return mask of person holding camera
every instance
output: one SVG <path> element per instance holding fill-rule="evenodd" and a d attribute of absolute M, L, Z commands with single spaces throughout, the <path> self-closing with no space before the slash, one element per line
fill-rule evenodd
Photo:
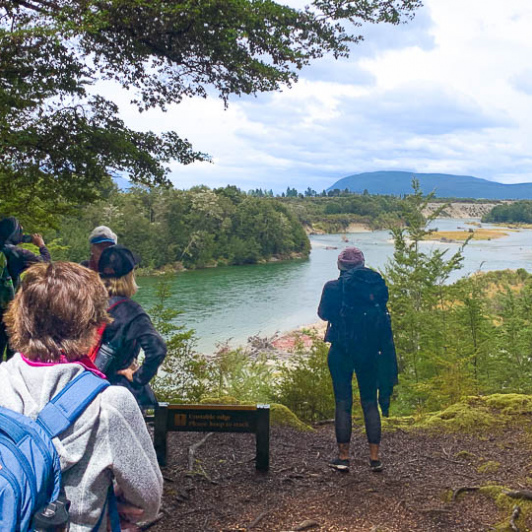
<path fill-rule="evenodd" d="M 27 235 L 23 234 L 23 229 L 16 217 L 7 217 L 0 220 L 0 364 L 6 351 L 6 360 L 12 357 L 13 353 L 9 347 L 8 340 L 3 320 L 3 315 L 19 284 L 21 273 L 34 264 L 40 262 L 51 262 L 51 257 L 43 239 L 40 234 Z M 20 247 L 20 243 L 31 243 L 39 248 L 39 255 Z"/>

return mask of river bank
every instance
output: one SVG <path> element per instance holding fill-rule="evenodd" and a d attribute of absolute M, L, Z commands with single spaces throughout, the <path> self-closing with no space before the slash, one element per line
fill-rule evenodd
<path fill-rule="evenodd" d="M 489 212 L 496 206 L 502 203 L 512 203 L 512 201 L 489 202 L 481 203 L 474 202 L 470 203 L 464 202 L 450 202 L 441 213 L 439 217 L 443 218 L 462 219 L 472 219 L 476 218 L 480 219 Z M 426 216 L 433 214 L 436 210 L 442 208 L 442 203 L 434 202 L 428 204 L 422 213 Z"/>
<path fill-rule="evenodd" d="M 261 337 L 282 336 L 305 325 L 317 323 L 317 310 L 323 285 L 338 276 L 336 258 L 343 248 L 355 245 L 364 251 L 368 266 L 382 271 L 393 254 L 393 245 L 388 230 L 356 233 L 311 236 L 312 251 L 308 259 L 245 266 L 186 271 L 169 276 L 170 291 L 167 306 L 184 312 L 175 320 L 177 324 L 196 331 L 198 352 L 212 354 L 218 344 L 228 340 L 231 346 L 245 345 L 248 338 L 256 335 Z M 466 247 L 462 269 L 453 273 L 450 282 L 480 270 L 530 269 L 532 262 L 532 229 L 522 229 L 503 238 L 471 241 Z M 148 309 L 157 303 L 157 287 L 160 282 L 159 277 L 141 277 L 139 281 L 140 289 L 135 299 Z M 434 227 L 442 231 L 455 231 L 471 222 L 477 224 L 478 220 L 465 221 L 443 218 L 435 221 Z M 449 254 L 455 252 L 462 244 L 458 242 L 443 243 L 426 241 L 421 244 L 428 252 L 432 249 L 449 249 Z M 492 225 L 483 223 L 481 228 L 490 229 Z"/>
<path fill-rule="evenodd" d="M 225 260 L 210 261 L 201 268 L 192 267 L 186 268 L 182 262 L 174 262 L 176 263 L 166 265 L 160 268 L 140 267 L 136 270 L 136 275 L 139 277 L 159 277 L 165 275 L 194 271 L 200 269 L 204 269 L 221 268 L 237 266 L 237 267 L 248 266 L 255 264 L 265 264 L 307 259 L 310 253 L 310 250 L 309 253 L 294 252 L 283 255 L 274 255 L 267 259 L 260 259 L 251 264 L 242 264 L 234 265 Z"/>
<path fill-rule="evenodd" d="M 330 218 L 326 217 L 318 221 L 305 223 L 304 226 L 307 235 L 320 235 L 340 233 L 356 233 L 369 232 L 381 229 L 383 227 L 376 227 L 372 220 L 360 221 L 360 220 L 349 222 L 349 217 L 357 219 L 363 218 L 362 216 L 345 214 L 343 215 L 336 215 L 344 219 L 339 219 L 334 216 Z M 510 201 L 502 202 L 487 202 L 483 203 L 475 202 L 451 202 L 446 205 L 445 209 L 440 212 L 438 216 L 443 219 L 468 220 L 479 220 L 488 213 L 496 206 L 502 203 L 513 203 Z M 440 202 L 432 202 L 427 204 L 423 212 L 424 216 L 429 216 L 433 214 L 445 204 Z"/>

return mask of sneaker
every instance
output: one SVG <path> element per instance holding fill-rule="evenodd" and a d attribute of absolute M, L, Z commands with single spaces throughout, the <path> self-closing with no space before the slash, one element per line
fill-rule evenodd
<path fill-rule="evenodd" d="M 370 460 L 370 468 L 372 472 L 382 472 L 384 468 L 384 467 L 381 461 L 379 460 Z"/>
<path fill-rule="evenodd" d="M 329 462 L 329 466 L 334 469 L 339 470 L 337 471 L 348 472 L 349 470 L 349 460 L 345 459 L 335 458 Z"/>

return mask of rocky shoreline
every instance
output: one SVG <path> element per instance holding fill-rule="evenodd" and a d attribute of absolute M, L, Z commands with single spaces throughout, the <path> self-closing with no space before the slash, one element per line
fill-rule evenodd
<path fill-rule="evenodd" d="M 474 218 L 479 219 L 491 211 L 496 206 L 502 202 L 471 203 L 455 202 L 451 202 L 447 208 L 441 213 L 441 217 L 444 217 L 460 219 L 469 219 Z M 442 206 L 442 203 L 433 202 L 435 203 L 429 203 L 423 213 L 426 216 L 433 213 Z"/>

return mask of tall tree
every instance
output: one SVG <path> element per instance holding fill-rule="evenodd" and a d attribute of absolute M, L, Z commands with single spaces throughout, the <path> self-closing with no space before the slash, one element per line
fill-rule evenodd
<path fill-rule="evenodd" d="M 341 23 L 384 22 L 396 24 L 419 8 L 420 0 L 315 0 L 309 8 L 295 9 L 268 0 L 4 0 L 0 5 L 0 184 L 2 191 L 0 211 L 20 206 L 21 190 L 26 207 L 56 210 L 73 203 L 89 201 L 97 197 L 100 184 L 113 173 L 125 173 L 135 182 L 149 185 L 167 183 L 168 162 L 176 160 L 184 164 L 209 159 L 172 131 L 160 134 L 132 130 L 120 119 L 116 105 L 98 93 L 98 80 L 112 80 L 133 93 L 132 101 L 140 111 L 155 107 L 162 109 L 187 97 L 204 96 L 213 88 L 226 103 L 230 95 L 252 94 L 279 89 L 297 80 L 297 71 L 314 59 L 326 53 L 342 56 L 348 55 L 348 45 L 361 39 L 346 30 Z"/>
<path fill-rule="evenodd" d="M 443 303 L 442 288 L 452 272 L 460 268 L 463 260 L 463 249 L 468 240 L 452 255 L 447 257 L 448 250 L 436 249 L 428 249 L 422 245 L 424 240 L 435 231 L 429 226 L 442 212 L 444 205 L 426 217 L 422 214 L 434 195 L 423 196 L 418 180 L 413 179 L 413 193 L 406 196 L 401 203 L 403 225 L 393 225 L 391 232 L 394 242 L 394 254 L 385 268 L 387 279 L 390 283 L 390 303 L 394 324 L 394 334 L 400 366 L 406 379 L 410 379 L 417 384 L 432 373 L 435 364 L 431 353 L 440 354 L 444 348 L 442 338 L 445 333 L 445 328 L 440 320 Z"/>

